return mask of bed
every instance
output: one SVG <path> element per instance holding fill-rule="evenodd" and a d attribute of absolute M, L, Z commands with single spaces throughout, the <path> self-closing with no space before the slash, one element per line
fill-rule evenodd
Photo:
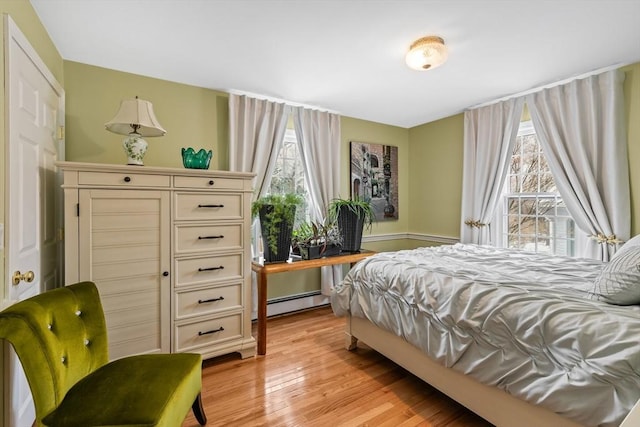
<path fill-rule="evenodd" d="M 634 302 L 640 290 L 637 272 L 640 258 L 640 241 L 638 237 L 624 246 L 610 263 L 463 244 L 376 254 L 356 264 L 332 293 L 331 304 L 336 315 L 347 317 L 346 347 L 353 350 L 359 339 L 497 426 L 619 426 L 627 416 L 640 399 L 640 306 Z M 633 268 L 625 270 L 619 285 L 619 270 L 631 262 Z"/>

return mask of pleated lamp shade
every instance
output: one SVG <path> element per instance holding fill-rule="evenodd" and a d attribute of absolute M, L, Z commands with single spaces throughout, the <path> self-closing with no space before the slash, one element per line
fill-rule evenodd
<path fill-rule="evenodd" d="M 151 102 L 137 98 L 131 99 L 123 100 L 117 113 L 113 119 L 105 124 L 106 129 L 114 133 L 126 135 L 134 131 L 144 137 L 154 137 L 166 135 L 166 130 L 162 128 L 155 115 L 153 109 Z"/>

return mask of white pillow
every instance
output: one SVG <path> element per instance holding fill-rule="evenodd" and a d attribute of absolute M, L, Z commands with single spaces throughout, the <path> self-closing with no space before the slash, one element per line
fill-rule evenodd
<path fill-rule="evenodd" d="M 590 293 L 591 299 L 601 300 L 611 304 L 624 305 L 640 304 L 640 240 L 636 236 L 623 245 L 623 248 L 616 253 L 612 259 L 603 269 L 594 282 L 594 285 Z"/>
<path fill-rule="evenodd" d="M 640 233 L 632 238 L 626 241 L 622 246 L 614 255 L 612 258 L 613 259 L 621 253 L 622 253 L 633 248 L 633 247 L 640 246 Z"/>

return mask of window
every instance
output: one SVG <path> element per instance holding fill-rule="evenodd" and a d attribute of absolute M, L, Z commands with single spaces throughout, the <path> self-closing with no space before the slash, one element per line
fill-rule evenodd
<path fill-rule="evenodd" d="M 501 242 L 503 247 L 514 248 L 570 256 L 575 256 L 575 224 L 558 192 L 548 164 L 539 144 L 532 122 L 528 121 L 520 125 L 504 189 L 501 228 Z"/>
<path fill-rule="evenodd" d="M 291 193 L 300 194 L 305 200 L 304 205 L 296 210 L 296 225 L 309 220 L 308 197 L 304 174 L 304 169 L 299 150 L 295 131 L 287 128 L 281 149 L 278 155 L 271 179 L 269 194 L 278 194 Z"/>

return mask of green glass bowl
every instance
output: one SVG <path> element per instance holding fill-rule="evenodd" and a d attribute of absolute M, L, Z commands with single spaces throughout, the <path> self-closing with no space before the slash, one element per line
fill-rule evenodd
<path fill-rule="evenodd" d="M 184 168 L 199 169 L 208 169 L 209 167 L 212 156 L 212 150 L 200 149 L 197 153 L 193 148 L 190 147 L 181 149 Z"/>

